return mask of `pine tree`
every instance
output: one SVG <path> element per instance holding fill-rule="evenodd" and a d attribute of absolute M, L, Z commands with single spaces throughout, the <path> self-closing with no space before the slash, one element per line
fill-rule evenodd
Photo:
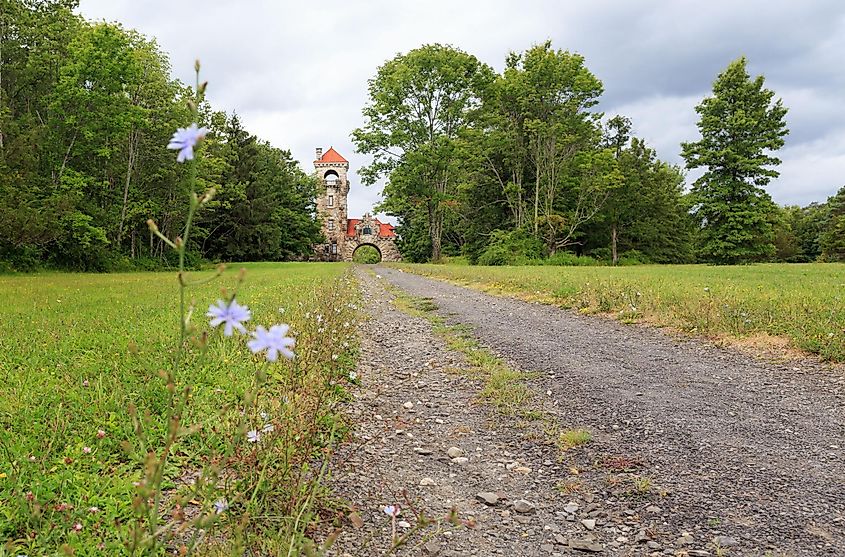
<path fill-rule="evenodd" d="M 721 264 L 743 263 L 765 259 L 775 252 L 770 216 L 774 203 L 762 187 L 780 174 L 773 167 L 782 162 L 772 154 L 784 145 L 784 138 L 788 133 L 785 121 L 786 110 L 780 99 L 773 102 L 774 92 L 765 88 L 763 75 L 751 80 L 746 68 L 746 59 L 743 57 L 731 63 L 717 78 L 713 87 L 713 96 L 704 99 L 695 109 L 700 116 L 698 127 L 702 137 L 698 142 L 682 143 L 682 154 L 689 169 L 704 167 L 707 171 L 693 184 L 694 213 L 701 228 L 699 255 L 704 260 Z"/>

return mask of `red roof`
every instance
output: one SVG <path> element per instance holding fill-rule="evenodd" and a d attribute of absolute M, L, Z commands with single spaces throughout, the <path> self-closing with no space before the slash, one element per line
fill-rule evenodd
<path fill-rule="evenodd" d="M 395 231 L 395 227 L 388 223 L 382 223 L 377 220 L 376 221 L 380 228 L 379 235 L 381 237 L 396 237 Z"/>
<path fill-rule="evenodd" d="M 347 219 L 347 229 L 346 233 L 347 237 L 353 237 L 355 234 L 355 227 L 360 221 L 360 219 Z"/>
<path fill-rule="evenodd" d="M 396 238 L 395 227 L 388 223 L 382 223 L 377 219 L 373 219 L 374 223 L 378 228 L 378 236 L 381 238 Z M 361 219 L 347 219 L 347 231 L 346 233 L 347 237 L 354 237 L 356 232 L 355 228 L 361 221 Z"/>
<path fill-rule="evenodd" d="M 348 161 L 343 157 L 335 150 L 331 146 L 322 156 L 319 160 L 314 162 L 329 163 L 348 163 Z"/>

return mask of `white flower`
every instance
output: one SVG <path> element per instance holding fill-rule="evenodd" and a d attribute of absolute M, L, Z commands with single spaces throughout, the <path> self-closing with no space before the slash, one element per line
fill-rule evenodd
<path fill-rule="evenodd" d="M 214 503 L 215 513 L 220 514 L 227 510 L 229 508 L 227 500 L 224 498 L 220 499 Z"/>
<path fill-rule="evenodd" d="M 295 343 L 295 339 L 286 336 L 289 329 L 288 324 L 279 324 L 271 327 L 269 331 L 260 326 L 252 333 L 254 338 L 248 342 L 248 346 L 253 353 L 257 353 L 266 350 L 266 357 L 268 361 L 275 362 L 280 352 L 285 358 L 292 359 L 296 356 L 292 350 Z"/>
<path fill-rule="evenodd" d="M 247 441 L 251 443 L 257 443 L 260 439 L 260 434 L 257 430 L 253 429 L 253 430 L 248 431 L 246 437 L 247 437 Z"/>
<path fill-rule="evenodd" d="M 261 431 L 263 433 L 270 433 L 274 431 L 274 425 L 269 423 L 264 425 Z"/>
<path fill-rule="evenodd" d="M 178 150 L 177 162 L 182 162 L 194 159 L 194 148 L 199 141 L 206 135 L 208 131 L 206 127 L 198 128 L 197 123 L 193 123 L 187 128 L 178 128 L 171 138 L 170 142 L 167 146 L 168 149 Z"/>
<path fill-rule="evenodd" d="M 210 327 L 216 327 L 225 323 L 224 332 L 224 336 L 232 336 L 234 328 L 242 333 L 247 333 L 243 323 L 251 319 L 251 311 L 245 306 L 240 305 L 234 299 L 227 303 L 222 300 L 218 300 L 216 305 L 211 305 L 206 315 L 211 318 L 210 323 Z"/>

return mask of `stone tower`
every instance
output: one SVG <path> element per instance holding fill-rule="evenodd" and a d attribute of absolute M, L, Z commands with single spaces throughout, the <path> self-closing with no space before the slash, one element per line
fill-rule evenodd
<path fill-rule="evenodd" d="M 319 181 L 316 208 L 317 212 L 323 223 L 323 233 L 326 239 L 326 244 L 316 246 L 317 254 L 320 259 L 335 261 L 343 259 L 347 228 L 347 199 L 349 191 L 349 183 L 347 175 L 350 163 L 331 147 L 324 154 L 322 148 L 316 148 L 315 170 Z"/>

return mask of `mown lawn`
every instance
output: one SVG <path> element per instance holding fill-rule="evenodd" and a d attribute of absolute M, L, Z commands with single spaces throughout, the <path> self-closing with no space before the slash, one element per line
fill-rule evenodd
<path fill-rule="evenodd" d="M 133 422 L 127 411 L 134 404 L 140 416 L 148 415 L 146 430 L 164 432 L 165 425 L 157 421 L 165 412 L 166 386 L 158 371 L 170 367 L 178 337 L 178 292 L 175 273 L 113 274 L 109 275 L 46 273 L 33 275 L 0 277 L 0 524 L 0 555 L 4 554 L 3 543 L 10 554 L 52 554 L 64 545 L 82 555 L 122 553 L 122 526 L 129 520 L 134 481 L 138 481 L 140 464 L 128 456 L 125 443 L 134 444 Z M 314 297 L 317 290 L 338 283 L 347 266 L 336 264 L 250 264 L 231 266 L 222 279 L 191 291 L 197 306 L 191 321 L 206 328 L 208 305 L 221 297 L 220 286 L 234 287 L 238 268 L 248 270 L 237 299 L 253 311 L 252 325 L 289 322 L 300 352 L 322 341 L 323 359 L 347 349 L 319 339 L 313 317 L 325 301 Z M 194 360 L 176 381 L 192 386 L 191 399 L 184 422 L 209 433 L 188 437 L 174 456 L 171 477 L 179 477 L 181 468 L 198 465 L 223 444 L 225 432 L 219 425 L 221 408 L 236 403 L 254 382 L 257 360 L 239 340 L 222 339 L 210 344 L 207 356 Z M 349 319 L 349 308 L 337 306 L 322 326 L 337 326 L 332 319 Z"/>
<path fill-rule="evenodd" d="M 416 273 L 450 280 L 494 292 L 516 295 L 580 310 L 585 313 L 610 313 L 625 321 L 644 320 L 654 324 L 674 327 L 695 333 L 736 338 L 757 338 L 762 342 L 778 336 L 789 340 L 793 346 L 832 361 L 845 362 L 845 264 L 765 264 L 745 266 L 653 265 L 622 267 L 491 267 L 448 265 L 422 265 L 400 264 L 400 268 Z"/>

